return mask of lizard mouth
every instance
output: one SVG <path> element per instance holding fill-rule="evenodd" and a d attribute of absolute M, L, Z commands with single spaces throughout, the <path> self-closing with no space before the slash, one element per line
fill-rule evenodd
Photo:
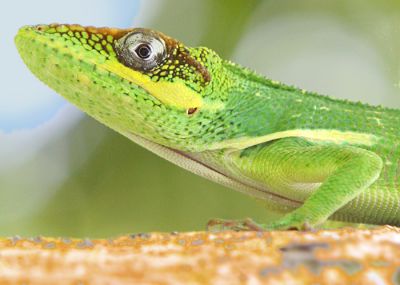
<path fill-rule="evenodd" d="M 180 151 L 155 143 L 135 134 L 129 133 L 121 133 L 134 142 L 167 160 L 193 173 L 220 184 L 256 198 L 262 200 L 270 201 L 277 205 L 281 205 L 284 207 L 296 207 L 300 206 L 302 202 L 285 197 L 269 191 L 251 186 L 237 180 L 209 166 L 193 157 L 188 153 Z"/>

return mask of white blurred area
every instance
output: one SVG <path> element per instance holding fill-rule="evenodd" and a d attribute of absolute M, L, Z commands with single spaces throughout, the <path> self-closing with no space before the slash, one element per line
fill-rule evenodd
<path fill-rule="evenodd" d="M 79 121 L 83 117 L 82 113 L 70 104 L 65 104 L 64 106 L 60 107 L 56 114 L 46 121 L 31 129 L 26 128 L 24 129 L 14 130 L 8 133 L 0 133 L 0 173 L 9 173 L 16 170 L 27 161 L 33 158 L 40 151 L 53 139 L 60 136 L 66 132 L 70 131 Z"/>
<path fill-rule="evenodd" d="M 0 198 L 0 221 L 17 219 L 22 216 L 43 205 L 51 195 L 53 189 L 69 175 L 68 160 L 69 154 L 69 150 L 66 146 L 57 148 L 57 151 L 47 149 L 50 144 L 72 129 L 79 121 L 83 117 L 81 112 L 67 103 L 51 118 L 34 128 L 17 130 L 9 133 L 0 133 Z M 99 141 L 94 141 L 95 145 Z"/>
<path fill-rule="evenodd" d="M 14 37 L 21 26 L 45 23 L 78 23 L 84 25 L 128 27 L 138 11 L 139 1 L 121 0 L 114 1 L 100 0 L 81 1 L 71 0 L 63 4 L 48 0 L 37 1 L 8 1 L 5 9 L 1 9 L 0 16 L 0 32 L 2 39 L 0 43 L 0 59 L 2 63 L 0 70 L 1 89 L 0 96 L 0 222 L 4 220 L 11 221 L 29 213 L 44 203 L 52 195 L 52 190 L 68 176 L 70 171 L 69 149 L 61 144 L 56 151 L 47 148 L 55 141 L 59 139 L 74 128 L 84 115 L 32 75 L 20 59 L 14 44 Z M 80 153 L 85 153 L 77 162 L 82 164 L 95 148 L 102 136 L 98 134 L 91 147 Z"/>

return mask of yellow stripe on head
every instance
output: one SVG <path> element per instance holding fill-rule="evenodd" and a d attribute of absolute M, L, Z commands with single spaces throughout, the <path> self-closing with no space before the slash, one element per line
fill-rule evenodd
<path fill-rule="evenodd" d="M 166 105 L 181 109 L 200 108 L 203 104 L 201 96 L 193 90 L 186 86 L 184 83 L 177 80 L 175 82 L 163 81 L 153 82 L 149 76 L 140 72 L 127 67 L 116 61 L 106 61 L 100 66 L 122 78 L 123 78 L 144 89 L 151 95 Z"/>

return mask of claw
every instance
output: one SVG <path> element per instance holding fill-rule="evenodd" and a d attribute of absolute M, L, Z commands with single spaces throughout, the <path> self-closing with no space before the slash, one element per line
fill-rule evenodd
<path fill-rule="evenodd" d="M 243 220 L 232 220 L 214 219 L 210 220 L 207 224 L 207 230 L 210 231 L 221 231 L 225 230 L 242 231 L 265 231 L 265 229 L 260 225 L 256 223 L 251 219 L 247 218 Z"/>
<path fill-rule="evenodd" d="M 294 222 L 290 220 L 283 219 L 272 223 L 266 226 L 267 231 L 268 230 L 281 230 L 300 231 L 313 231 L 316 229 L 313 225 L 306 221 L 300 222 Z"/>
<path fill-rule="evenodd" d="M 314 224 L 309 222 L 307 219 L 301 219 L 295 215 L 289 215 L 277 221 L 270 224 L 264 225 L 259 224 L 248 218 L 241 220 L 234 220 L 214 219 L 210 220 L 207 224 L 207 230 L 210 231 L 265 231 L 284 230 L 307 231 L 311 231 L 315 230 Z"/>

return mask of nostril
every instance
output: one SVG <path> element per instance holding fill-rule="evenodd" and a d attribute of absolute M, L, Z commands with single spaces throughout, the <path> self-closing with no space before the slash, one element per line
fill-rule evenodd
<path fill-rule="evenodd" d="M 190 108 L 187 110 L 187 114 L 190 115 L 194 114 L 197 110 L 197 109 L 195 106 L 194 108 Z"/>
<path fill-rule="evenodd" d="M 33 26 L 33 29 L 37 31 L 46 31 L 48 26 L 46 25 L 35 25 L 37 26 Z"/>

